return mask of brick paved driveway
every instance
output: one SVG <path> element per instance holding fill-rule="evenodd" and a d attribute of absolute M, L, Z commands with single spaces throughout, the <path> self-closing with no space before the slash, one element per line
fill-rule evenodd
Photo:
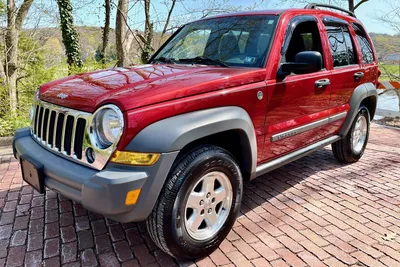
<path fill-rule="evenodd" d="M 92 213 L 51 191 L 44 196 L 38 194 L 22 182 L 18 163 L 9 155 L 0 156 L 0 266 L 19 266 L 24 264 L 28 266 L 59 266 L 99 265 L 106 266 L 170 266 L 183 265 L 212 266 L 216 265 L 259 266 L 325 266 L 362 265 L 375 266 L 400 266 L 400 237 L 393 234 L 400 234 L 400 143 L 400 131 L 374 126 L 371 135 L 371 143 L 360 163 L 345 166 L 337 163 L 329 149 L 324 149 L 245 185 L 242 214 L 235 224 L 234 229 L 216 252 L 204 259 L 194 262 L 178 263 L 159 250 L 150 240 L 142 223 L 119 224 Z M 396 141 L 397 148 L 390 145 Z"/>

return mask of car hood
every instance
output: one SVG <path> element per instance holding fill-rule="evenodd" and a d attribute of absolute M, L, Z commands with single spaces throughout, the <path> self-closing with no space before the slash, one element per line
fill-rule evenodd
<path fill-rule="evenodd" d="M 116 68 L 71 76 L 45 84 L 40 87 L 40 99 L 57 105 L 88 112 L 93 112 L 100 106 L 104 104 L 116 104 L 123 111 L 175 99 L 207 92 L 261 81 L 265 79 L 265 69 L 226 68 L 211 66 L 187 65 L 160 65 L 156 64 L 137 66 L 130 68 Z"/>

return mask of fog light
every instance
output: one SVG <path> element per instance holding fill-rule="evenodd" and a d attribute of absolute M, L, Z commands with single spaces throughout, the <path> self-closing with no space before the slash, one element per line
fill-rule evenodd
<path fill-rule="evenodd" d="M 85 152 L 86 158 L 88 163 L 90 164 L 94 163 L 95 159 L 95 153 L 93 149 L 94 148 L 89 148 L 91 147 L 87 148 Z"/>
<path fill-rule="evenodd" d="M 131 205 L 136 204 L 136 203 L 141 191 L 141 189 L 137 189 L 135 190 L 129 191 L 126 196 L 126 199 L 125 204 L 127 205 Z"/>
<path fill-rule="evenodd" d="M 160 154 L 156 153 L 143 153 L 124 151 L 115 151 L 110 161 L 116 163 L 133 165 L 148 166 L 154 165 L 156 163 L 160 156 Z"/>

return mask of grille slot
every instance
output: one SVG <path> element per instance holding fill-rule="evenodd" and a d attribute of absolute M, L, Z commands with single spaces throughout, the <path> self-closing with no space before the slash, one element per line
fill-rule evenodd
<path fill-rule="evenodd" d="M 83 143 L 87 122 L 87 118 L 89 118 L 90 114 L 64 108 L 38 101 L 35 110 L 35 112 L 32 123 L 32 132 L 41 144 L 56 151 L 80 160 L 82 159 Z"/>
<path fill-rule="evenodd" d="M 73 127 L 74 121 L 74 117 L 72 116 L 67 116 L 65 131 L 64 142 L 63 147 L 64 145 L 64 151 L 68 154 L 66 155 L 71 155 L 71 146 Z"/>
<path fill-rule="evenodd" d="M 45 109 L 44 114 L 44 116 L 42 124 L 42 139 L 45 143 L 47 139 L 47 133 L 48 133 L 47 131 L 49 115 L 49 110 L 47 109 Z"/>
<path fill-rule="evenodd" d="M 40 138 L 42 137 L 41 132 L 42 134 L 42 126 L 43 112 L 44 108 L 42 107 L 40 107 L 38 118 L 38 124 L 36 126 L 38 132 L 37 136 Z"/>
<path fill-rule="evenodd" d="M 76 128 L 75 135 L 74 150 L 76 155 L 78 159 L 82 159 L 82 150 L 84 137 L 84 133 L 86 126 L 86 120 L 81 118 L 78 118 Z"/>
<path fill-rule="evenodd" d="M 56 112 L 55 111 L 51 111 L 51 113 L 49 123 L 49 128 L 48 126 L 49 131 L 48 135 L 49 137 L 47 141 L 47 142 L 51 148 L 52 144 L 53 146 L 54 140 L 54 128 L 56 116 Z"/>
<path fill-rule="evenodd" d="M 63 113 L 59 113 L 58 116 L 56 131 L 56 138 L 55 147 L 59 150 L 61 150 L 62 134 L 63 127 L 64 121 L 64 115 Z"/>

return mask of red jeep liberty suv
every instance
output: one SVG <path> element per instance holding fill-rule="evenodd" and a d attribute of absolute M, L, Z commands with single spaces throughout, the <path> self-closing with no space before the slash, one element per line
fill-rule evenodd
<path fill-rule="evenodd" d="M 255 178 L 332 143 L 333 154 L 340 162 L 351 163 L 360 159 L 367 144 L 370 122 L 375 113 L 377 100 L 376 88 L 379 72 L 372 42 L 360 21 L 350 12 L 337 8 L 335 12 L 321 9 L 322 5 L 311 4 L 302 9 L 256 11 L 222 15 L 202 19 L 185 25 L 175 32 L 154 55 L 148 64 L 129 68 L 116 68 L 77 75 L 44 84 L 37 91 L 31 113 L 32 127 L 20 129 L 16 132 L 13 143 L 14 156 L 20 160 L 24 180 L 41 192 L 47 187 L 83 205 L 87 209 L 120 222 L 146 221 L 151 238 L 165 252 L 179 259 L 197 258 L 208 254 L 215 250 L 231 229 L 239 212 L 242 198 L 243 182 Z"/>

